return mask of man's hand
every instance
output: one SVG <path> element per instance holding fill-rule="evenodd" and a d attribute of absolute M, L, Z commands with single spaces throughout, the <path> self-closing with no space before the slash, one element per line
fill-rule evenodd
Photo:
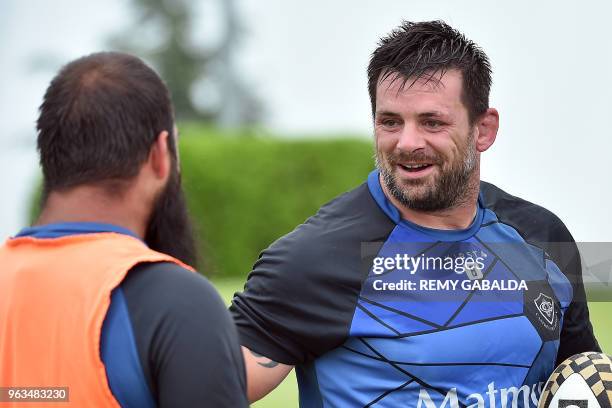
<path fill-rule="evenodd" d="M 276 362 L 249 349 L 243 346 L 242 348 L 247 374 L 247 396 L 250 403 L 254 402 L 262 398 L 279 385 L 294 367 Z"/>

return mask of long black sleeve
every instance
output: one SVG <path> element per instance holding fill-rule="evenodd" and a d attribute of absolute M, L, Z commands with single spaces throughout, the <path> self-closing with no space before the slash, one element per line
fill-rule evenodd
<path fill-rule="evenodd" d="M 245 370 L 234 324 L 222 300 L 212 285 L 203 277 L 171 263 L 139 264 L 128 275 L 121 286 L 124 292 L 140 360 L 148 385 L 159 407 L 247 407 Z"/>

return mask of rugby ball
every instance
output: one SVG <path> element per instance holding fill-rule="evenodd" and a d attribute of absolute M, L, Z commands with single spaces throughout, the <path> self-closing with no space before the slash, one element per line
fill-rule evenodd
<path fill-rule="evenodd" d="M 538 408 L 612 408 L 612 361 L 609 355 L 593 352 L 586 352 L 570 357 L 558 366 L 548 380 L 541 395 Z"/>

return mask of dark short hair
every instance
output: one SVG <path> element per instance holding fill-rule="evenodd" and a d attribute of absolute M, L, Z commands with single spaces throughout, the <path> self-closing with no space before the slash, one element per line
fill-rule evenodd
<path fill-rule="evenodd" d="M 140 59 L 128 54 L 113 52 L 101 52 L 80 58 L 65 65 L 52 81 L 45 94 L 37 124 L 38 135 L 37 143 L 44 180 L 44 192 L 69 188 L 79 185 L 99 182 L 128 180 L 137 175 L 159 134 L 165 130 L 172 136 L 174 124 L 172 105 L 168 89 L 159 76 Z M 173 137 L 169 137 L 169 148 L 175 158 L 176 152 Z"/>
<path fill-rule="evenodd" d="M 491 66 L 484 51 L 461 33 L 442 21 L 416 22 L 405 21 L 388 35 L 381 39 L 378 47 L 372 54 L 368 68 L 368 84 L 373 116 L 376 110 L 376 89 L 379 82 L 392 75 L 396 75 L 403 80 L 402 86 L 411 81 L 410 87 L 418 79 L 434 81 L 450 69 L 458 69 L 462 74 L 462 100 L 468 111 L 470 123 L 474 123 L 476 119 L 488 109 L 491 83 Z"/>

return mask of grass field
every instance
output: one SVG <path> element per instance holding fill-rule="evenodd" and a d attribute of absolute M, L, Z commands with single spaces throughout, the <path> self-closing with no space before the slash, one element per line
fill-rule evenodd
<path fill-rule="evenodd" d="M 612 353 L 612 303 L 608 302 L 594 302 L 589 304 L 591 315 L 591 320 L 594 326 L 596 335 L 603 350 L 610 354 Z M 263 399 L 252 405 L 255 408 L 285 408 L 298 406 L 297 390 L 297 386 L 294 372 L 292 372 L 286 380 L 275 390 Z M 241 290 L 244 282 L 239 279 L 234 279 L 230 280 L 216 280 L 212 282 L 220 292 L 222 296 L 228 305 L 234 293 Z"/>

